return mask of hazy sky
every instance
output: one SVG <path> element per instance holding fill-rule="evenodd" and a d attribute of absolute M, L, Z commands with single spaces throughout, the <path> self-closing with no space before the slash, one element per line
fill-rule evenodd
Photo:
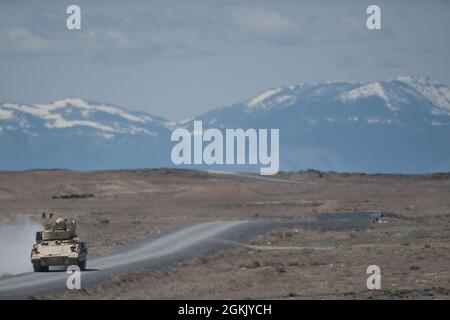
<path fill-rule="evenodd" d="M 176 0 L 152 1 L 13 1 L 1 0 L 0 8 L 0 101 L 16 101 L 32 103 L 44 103 L 67 97 L 76 97 L 119 105 L 134 110 L 141 110 L 173 120 L 178 120 L 249 98 L 268 88 L 303 82 L 340 79 L 365 81 L 390 78 L 400 75 L 426 75 L 445 84 L 450 85 L 450 0 L 420 1 L 312 1 L 288 0 L 254 1 Z M 379 4 L 382 11 L 382 30 L 369 31 L 366 27 L 366 9 L 369 4 Z M 74 3 L 81 7 L 82 29 L 70 31 L 66 27 L 66 7 Z"/>

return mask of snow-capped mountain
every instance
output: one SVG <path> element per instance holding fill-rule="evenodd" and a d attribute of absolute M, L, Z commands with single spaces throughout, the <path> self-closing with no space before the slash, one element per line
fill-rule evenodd
<path fill-rule="evenodd" d="M 450 90 L 444 85 L 423 77 L 403 77 L 370 83 L 339 81 L 303 84 L 269 89 L 250 99 L 241 103 L 213 110 L 197 118 L 206 127 L 233 128 L 280 128 L 280 164 L 282 170 L 293 170 L 313 168 L 324 170 L 372 172 L 425 172 L 450 170 Z"/>
<path fill-rule="evenodd" d="M 33 133 L 33 129 L 39 129 L 42 127 L 49 129 L 64 129 L 78 127 L 92 128 L 104 133 L 105 138 L 113 137 L 116 134 L 134 134 L 139 133 L 156 136 L 157 132 L 152 130 L 162 127 L 167 127 L 167 121 L 161 118 L 152 116 L 141 112 L 131 112 L 119 107 L 85 101 L 81 99 L 64 99 L 51 104 L 42 104 L 28 105 L 16 103 L 3 103 L 0 107 L 0 119 L 4 121 L 13 120 L 20 125 L 16 128 L 11 126 L 7 126 L 0 128 L 0 130 L 12 130 L 20 128 L 25 132 Z"/>
<path fill-rule="evenodd" d="M 203 127 L 218 128 L 280 128 L 280 170 L 320 169 L 325 170 L 373 172 L 429 172 L 450 170 L 450 90 L 444 85 L 425 78 L 403 76 L 394 79 L 369 83 L 341 81 L 333 81 L 295 85 L 269 89 L 244 102 L 216 109 L 183 122 L 175 123 L 141 112 L 132 112 L 124 108 L 77 99 L 67 99 L 44 105 L 38 104 L 0 103 L 0 169 L 17 169 L 62 167 L 74 169 L 99 169 L 173 166 L 170 160 L 171 143 L 170 134 L 174 127 L 191 127 L 194 120 L 203 120 Z"/>
<path fill-rule="evenodd" d="M 410 77 L 401 76 L 391 80 L 369 83 L 338 81 L 296 85 L 270 89 L 245 102 L 222 108 L 213 110 L 197 118 L 207 120 L 213 125 L 221 117 L 221 125 L 231 125 L 223 122 L 228 115 L 232 121 L 236 121 L 236 115 L 245 122 L 253 118 L 258 118 L 280 113 L 289 113 L 294 112 L 298 115 L 292 120 L 314 124 L 320 122 L 365 122 L 370 124 L 379 123 L 396 123 L 400 125 L 407 125 L 400 120 L 408 121 L 404 117 L 408 115 L 416 117 L 416 121 L 436 126 L 443 125 L 450 125 L 449 119 L 450 113 L 450 91 L 447 87 L 428 78 Z"/>
<path fill-rule="evenodd" d="M 170 158 L 167 154 L 166 145 L 162 141 L 167 141 L 170 125 L 167 120 L 141 112 L 132 112 L 116 106 L 96 103 L 79 99 L 67 99 L 48 104 L 40 104 L 30 105 L 18 103 L 6 103 L 0 104 L 0 145 L 1 152 L 0 163 L 0 169 L 18 169 L 63 167 L 75 169 L 96 169 L 142 167 L 164 165 Z"/>

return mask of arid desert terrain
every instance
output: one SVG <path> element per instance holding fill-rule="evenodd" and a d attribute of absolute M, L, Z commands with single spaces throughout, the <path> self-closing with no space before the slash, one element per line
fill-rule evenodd
<path fill-rule="evenodd" d="M 450 293 L 450 174 L 410 175 L 378 175 L 326 173 L 314 171 L 295 173 L 282 173 L 266 179 L 243 175 L 228 175 L 186 170 L 161 169 L 143 170 L 76 172 L 61 170 L 40 170 L 0 173 L 0 224 L 6 225 L 15 221 L 39 221 L 41 212 L 52 212 L 56 215 L 78 219 L 78 235 L 88 243 L 91 256 L 104 255 L 120 247 L 169 230 L 201 222 L 221 220 L 296 219 L 306 223 L 294 228 L 284 227 L 254 236 L 247 242 L 235 243 L 233 248 L 191 258 L 166 268 L 138 270 L 114 277 L 95 288 L 28 297 L 42 299 L 146 299 L 150 298 L 159 299 L 355 299 L 449 299 Z M 363 213 L 374 212 L 382 213 L 383 218 L 375 218 L 365 228 L 348 226 L 343 229 L 317 228 L 309 227 L 308 222 L 327 215 L 335 217 L 349 212 Z M 381 270 L 381 290 L 369 290 L 366 285 L 367 275 L 366 270 L 369 265 L 378 265 Z"/>

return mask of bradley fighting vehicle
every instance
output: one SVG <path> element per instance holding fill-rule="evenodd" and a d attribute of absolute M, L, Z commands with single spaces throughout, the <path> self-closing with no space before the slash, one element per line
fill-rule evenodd
<path fill-rule="evenodd" d="M 31 253 L 31 261 L 35 272 L 44 272 L 48 271 L 50 266 L 63 266 L 78 265 L 81 270 L 85 270 L 87 258 L 87 248 L 86 243 L 78 239 L 76 232 L 76 221 L 60 218 L 54 219 L 52 214 L 48 216 L 43 212 L 42 216 L 44 220 L 44 230 L 36 233 L 36 244 L 33 245 Z"/>

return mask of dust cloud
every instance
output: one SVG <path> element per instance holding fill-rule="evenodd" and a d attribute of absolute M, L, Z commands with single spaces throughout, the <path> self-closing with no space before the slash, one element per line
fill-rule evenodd
<path fill-rule="evenodd" d="M 30 256 L 31 248 L 35 241 L 35 235 L 36 231 L 42 230 L 42 225 L 34 220 L 28 219 L 20 219 L 16 220 L 0 221 L 0 276 L 11 274 L 15 274 L 32 271 L 32 266 L 30 260 Z"/>

